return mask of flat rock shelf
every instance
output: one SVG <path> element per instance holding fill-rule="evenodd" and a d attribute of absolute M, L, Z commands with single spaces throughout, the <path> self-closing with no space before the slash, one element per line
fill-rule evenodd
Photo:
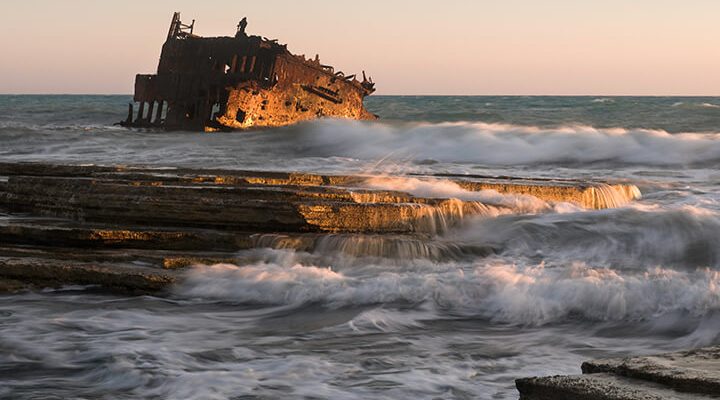
<path fill-rule="evenodd" d="M 493 217 L 521 212 L 502 202 L 493 204 L 474 199 L 414 195 L 406 191 L 373 188 L 366 183 L 377 176 L 192 169 L 158 169 L 122 166 L 68 165 L 26 163 L 0 163 L 0 290 L 11 291 L 27 288 L 71 284 L 96 285 L 110 289 L 144 293 L 161 291 L 182 277 L 182 269 L 191 265 L 242 261 L 237 251 L 255 248 L 289 248 L 304 251 L 353 251 L 365 256 L 383 256 L 387 253 L 418 254 L 431 259 L 451 259 L 469 253 L 482 255 L 492 254 L 495 249 L 460 247 L 428 239 L 440 236 L 467 218 L 476 216 Z M 446 176 L 391 177 L 448 183 L 470 194 L 489 190 L 508 195 L 532 196 L 547 202 L 568 202 L 590 209 L 616 207 L 632 201 L 640 195 L 636 186 L 625 184 L 480 176 Z M 354 241 L 354 246 L 343 246 L 349 240 Z"/>
<path fill-rule="evenodd" d="M 716 399 L 720 398 L 720 346 L 649 356 L 598 360 L 585 362 L 582 366 L 583 375 L 530 378 L 518 379 L 516 385 L 520 393 L 520 400 L 565 400 L 575 399 L 598 400 L 635 400 Z"/>

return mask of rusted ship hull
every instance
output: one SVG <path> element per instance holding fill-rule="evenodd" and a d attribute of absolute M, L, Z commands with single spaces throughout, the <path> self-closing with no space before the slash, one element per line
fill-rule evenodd
<path fill-rule="evenodd" d="M 362 120 L 370 120 L 378 118 L 364 108 L 363 99 L 374 91 L 374 83 L 364 75 L 361 82 L 354 75 L 346 76 L 332 67 L 321 64 L 318 56 L 313 60 L 290 53 L 286 46 L 265 38 L 246 35 L 244 19 L 239 26 L 235 37 L 201 37 L 193 34 L 194 22 L 190 25 L 183 25 L 177 12 L 173 17 L 167 39 L 163 46 L 157 74 L 136 76 L 134 98 L 135 104 L 130 104 L 127 119 L 120 124 L 129 127 L 153 127 L 171 130 L 199 130 L 244 129 L 254 127 L 274 127 L 322 117 L 347 118 Z"/>

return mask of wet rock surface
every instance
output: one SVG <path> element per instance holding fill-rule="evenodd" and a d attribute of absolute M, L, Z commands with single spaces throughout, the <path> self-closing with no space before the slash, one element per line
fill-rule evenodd
<path fill-rule="evenodd" d="M 362 252 L 361 256 L 382 257 L 390 253 L 407 258 L 454 259 L 470 252 L 475 255 L 492 255 L 493 248 L 477 248 L 427 240 L 443 233 L 470 217 L 491 217 L 527 211 L 514 209 L 512 203 L 485 201 L 473 195 L 479 191 L 492 191 L 496 194 L 530 196 L 545 202 L 570 202 L 586 208 L 609 208 L 632 201 L 639 194 L 634 186 L 569 181 L 533 180 L 502 177 L 415 177 L 411 178 L 448 184 L 468 193 L 467 199 L 415 193 L 365 185 L 368 179 L 378 177 L 297 173 L 217 170 L 164 169 L 118 166 L 59 165 L 24 163 L 0 163 L 0 278 L 5 279 L 0 288 L 10 292 L 26 285 L 94 284 L 114 289 L 144 292 L 160 291 L 180 278 L 183 268 L 191 265 L 238 262 L 236 251 L 255 248 L 287 248 L 302 251 Z"/>
<path fill-rule="evenodd" d="M 583 375 L 517 379 L 516 385 L 520 393 L 520 400 L 559 400 L 570 399 L 615 400 L 674 399 L 720 399 L 720 346 L 659 355 L 588 361 L 582 364 Z"/>

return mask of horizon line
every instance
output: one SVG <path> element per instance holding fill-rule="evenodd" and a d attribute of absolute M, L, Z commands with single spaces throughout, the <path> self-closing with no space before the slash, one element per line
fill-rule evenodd
<path fill-rule="evenodd" d="M 720 97 L 720 94 L 373 94 L 366 97 L 466 97 Z M 133 96 L 133 93 L 89 93 L 70 92 L 66 93 L 0 93 L 0 96 Z"/>

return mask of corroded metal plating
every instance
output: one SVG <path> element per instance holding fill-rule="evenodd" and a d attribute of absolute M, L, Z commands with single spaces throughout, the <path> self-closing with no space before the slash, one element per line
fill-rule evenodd
<path fill-rule="evenodd" d="M 129 105 L 127 118 L 119 124 L 129 127 L 156 127 L 171 130 L 215 130 L 281 126 L 321 117 L 345 118 L 370 120 L 378 118 L 364 109 L 363 98 L 375 91 L 374 82 L 363 73 L 363 80 L 359 81 L 355 75 L 346 76 L 332 67 L 321 63 L 318 55 L 312 60 L 290 53 L 285 45 L 264 37 L 249 35 L 245 32 L 247 21 L 244 17 L 238 25 L 236 34 L 232 37 L 201 37 L 193 33 L 195 21 L 188 25 L 181 22 L 179 13 L 174 13 L 164 45 L 156 74 L 135 76 L 134 104 Z"/>

